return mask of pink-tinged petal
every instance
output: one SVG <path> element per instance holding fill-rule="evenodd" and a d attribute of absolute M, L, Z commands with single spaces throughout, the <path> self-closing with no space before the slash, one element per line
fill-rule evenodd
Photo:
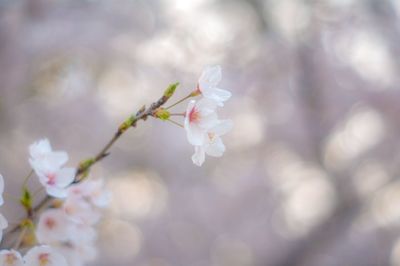
<path fill-rule="evenodd" d="M 226 134 L 227 133 L 232 130 L 233 126 L 233 121 L 231 120 L 220 120 L 218 124 L 215 127 L 211 128 L 210 132 L 211 132 L 217 136 L 222 136 Z"/>
<path fill-rule="evenodd" d="M 203 147 L 201 146 L 195 146 L 195 152 L 192 156 L 192 161 L 195 165 L 200 166 L 204 163 L 205 159 L 205 152 Z"/>
<path fill-rule="evenodd" d="M 20 253 L 16 251 L 11 249 L 12 250 L 1 250 L 0 253 L 0 265 L 3 266 L 23 266 L 23 261 L 22 257 Z"/>
<path fill-rule="evenodd" d="M 221 157 L 225 151 L 225 146 L 222 141 L 221 138 L 217 137 L 210 143 L 210 144 L 206 149 L 206 154 L 210 156 L 217 157 Z"/>
<path fill-rule="evenodd" d="M 29 250 L 25 256 L 24 257 L 25 265 L 30 266 L 68 266 L 68 265 L 64 257 L 57 251 L 49 246 L 36 246 Z"/>
<path fill-rule="evenodd" d="M 199 126 L 195 125 L 190 125 L 187 129 L 186 127 L 187 136 L 189 143 L 191 143 L 193 145 L 201 145 L 204 143 L 205 135 L 205 131 L 202 130 Z"/>
<path fill-rule="evenodd" d="M 75 178 L 76 170 L 77 169 L 73 168 L 66 167 L 59 170 L 56 175 L 56 182 L 57 186 L 61 187 L 65 187 L 71 184 Z"/>
<path fill-rule="evenodd" d="M 56 198 L 66 198 L 67 194 L 67 190 L 66 188 L 62 188 L 54 186 L 45 186 L 47 194 Z"/>

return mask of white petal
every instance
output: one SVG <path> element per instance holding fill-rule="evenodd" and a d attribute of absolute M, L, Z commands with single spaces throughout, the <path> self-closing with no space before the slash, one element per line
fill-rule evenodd
<path fill-rule="evenodd" d="M 71 184 L 75 178 L 76 170 L 75 168 L 71 168 L 65 167 L 58 171 L 56 175 L 56 182 L 57 186 L 61 187 L 65 187 Z"/>
<path fill-rule="evenodd" d="M 54 186 L 45 186 L 47 194 L 56 198 L 66 198 L 67 194 L 67 190 L 66 188 L 62 188 Z"/>
<path fill-rule="evenodd" d="M 203 147 L 201 146 L 195 146 L 195 152 L 192 157 L 192 160 L 195 165 L 200 166 L 204 163 L 205 159 L 205 152 Z"/>
<path fill-rule="evenodd" d="M 1 250 L 0 253 L 0 265 L 3 266 L 23 266 L 23 261 L 22 257 L 20 253 L 16 251 L 11 249 L 12 250 Z"/>
<path fill-rule="evenodd" d="M 204 143 L 205 137 L 205 131 L 195 124 L 191 124 L 187 129 L 186 127 L 187 136 L 189 143 L 193 145 L 201 145 Z"/>
<path fill-rule="evenodd" d="M 198 121 L 198 126 L 205 131 L 207 131 L 211 128 L 215 127 L 218 123 L 218 117 L 216 113 L 215 112 L 203 117 L 201 117 L 201 118 L 199 122 Z"/>
<path fill-rule="evenodd" d="M 36 246 L 29 250 L 25 256 L 24 257 L 25 264 L 28 266 L 68 266 L 66 261 L 64 257 L 58 252 L 48 246 Z"/>
<path fill-rule="evenodd" d="M 42 139 L 30 145 L 29 149 L 31 157 L 36 158 L 40 157 L 52 151 L 52 149 L 50 143 L 48 139 Z"/>
<path fill-rule="evenodd" d="M 4 216 L 0 213 L 0 230 L 2 230 L 8 227 L 8 222 Z"/>
<path fill-rule="evenodd" d="M 0 173 L 0 206 L 4 204 L 3 194 L 4 190 L 4 179 L 2 175 Z"/>
<path fill-rule="evenodd" d="M 221 157 L 225 151 L 225 146 L 222 141 L 221 138 L 217 137 L 213 140 L 213 141 L 206 149 L 206 151 L 207 155 L 215 157 Z"/>
<path fill-rule="evenodd" d="M 196 106 L 199 111 L 201 115 L 201 116 L 205 116 L 215 112 L 218 103 L 214 100 L 206 98 L 201 98 L 196 104 Z"/>
<path fill-rule="evenodd" d="M 233 126 L 233 121 L 231 120 L 220 120 L 218 124 L 209 131 L 215 134 L 215 135 L 220 136 L 224 135 L 230 131 L 232 130 Z"/>
<path fill-rule="evenodd" d="M 221 67 L 217 65 L 218 66 L 207 66 L 203 71 L 199 79 L 199 84 L 205 86 L 203 85 L 210 86 L 215 86 L 221 81 L 222 75 Z"/>

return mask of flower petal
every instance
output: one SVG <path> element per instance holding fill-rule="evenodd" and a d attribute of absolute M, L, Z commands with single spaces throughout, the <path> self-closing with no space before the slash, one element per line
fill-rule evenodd
<path fill-rule="evenodd" d="M 206 149 L 206 154 L 210 156 L 217 157 L 221 157 L 225 151 L 225 146 L 223 143 L 221 138 L 217 137 L 213 140 L 213 141 Z"/>
<path fill-rule="evenodd" d="M 56 175 L 56 185 L 60 187 L 65 187 L 72 183 L 75 177 L 76 171 L 76 170 L 77 169 L 73 168 L 66 167 L 59 170 Z"/>
<path fill-rule="evenodd" d="M 205 152 L 203 147 L 201 146 L 195 146 L 195 152 L 192 156 L 192 160 L 195 165 L 200 166 L 204 163 L 205 159 Z"/>

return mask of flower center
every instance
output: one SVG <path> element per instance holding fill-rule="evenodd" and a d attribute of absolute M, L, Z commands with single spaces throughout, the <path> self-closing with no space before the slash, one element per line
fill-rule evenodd
<path fill-rule="evenodd" d="M 48 265 L 50 261 L 49 260 L 49 254 L 47 253 L 41 253 L 43 254 L 39 254 L 39 264 L 40 266 L 44 266 Z"/>
<path fill-rule="evenodd" d="M 5 261 L 6 265 L 14 265 L 17 259 L 15 255 L 11 253 L 7 254 L 6 255 Z"/>
<path fill-rule="evenodd" d="M 53 173 L 51 173 L 47 175 L 48 181 L 47 179 L 47 184 L 50 185 L 55 185 L 56 177 L 57 176 Z"/>
<path fill-rule="evenodd" d="M 56 226 L 56 224 L 55 220 L 51 218 L 47 218 L 45 221 L 45 224 L 47 228 L 51 230 L 52 229 Z"/>
<path fill-rule="evenodd" d="M 198 122 L 200 118 L 200 114 L 196 109 L 194 106 L 191 111 L 189 113 L 189 119 L 190 123 L 194 123 Z"/>

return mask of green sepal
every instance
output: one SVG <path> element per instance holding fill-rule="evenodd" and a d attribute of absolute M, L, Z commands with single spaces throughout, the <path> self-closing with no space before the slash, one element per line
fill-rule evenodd
<path fill-rule="evenodd" d="M 159 108 L 153 113 L 154 117 L 159 118 L 161 120 L 165 121 L 169 119 L 170 117 L 170 112 L 167 110 L 163 108 Z"/>

